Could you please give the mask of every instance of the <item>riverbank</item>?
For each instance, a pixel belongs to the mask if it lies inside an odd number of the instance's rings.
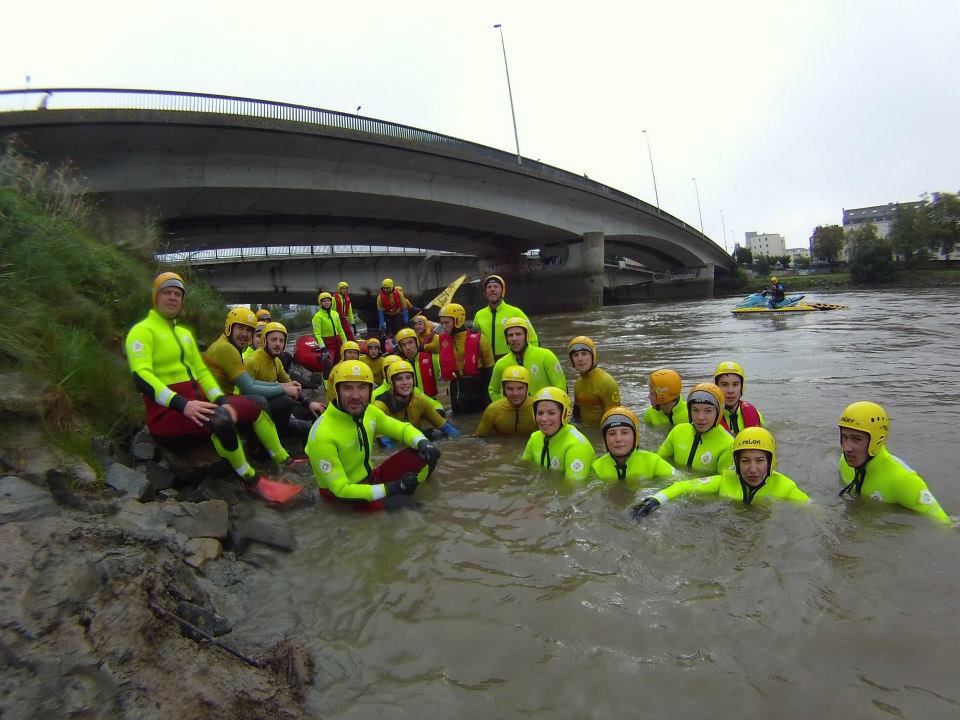
[[[960,267],[928,270],[899,270],[893,282],[880,286],[868,286],[854,283],[847,272],[811,275],[796,275],[784,276],[780,278],[786,289],[788,295],[796,292],[813,290],[826,291],[841,291],[941,287],[954,289],[960,293]],[[744,292],[725,292],[722,297],[731,297],[748,294],[751,288],[760,290],[764,285],[764,278],[755,278]]]

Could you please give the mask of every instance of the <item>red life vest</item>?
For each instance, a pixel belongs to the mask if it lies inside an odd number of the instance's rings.
[[[348,323],[351,310],[351,299],[349,295],[344,295],[338,292],[333,295],[337,312],[340,316],[343,323]]]
[[[761,421],[759,413],[753,405],[746,401],[741,400],[739,403],[739,409],[742,415],[743,421],[743,427],[738,427],[736,431],[729,427],[725,417],[721,424],[730,432],[734,434],[748,427],[761,426]],[[736,409],[731,412],[731,418],[736,417]]]
[[[420,352],[417,361],[419,368],[419,373],[422,384],[421,390],[430,397],[435,397],[438,393],[438,389],[433,366],[432,354],[427,352]]]
[[[381,289],[380,294],[380,300],[384,311],[388,314],[392,315],[397,314],[402,310],[403,304],[400,292],[394,289],[391,293],[384,293]]]
[[[480,341],[481,334],[477,331],[466,331],[462,377],[472,377],[477,375],[479,367]],[[439,340],[440,348],[440,357],[441,377],[444,381],[452,379],[457,370],[454,338],[446,333],[442,333]]]

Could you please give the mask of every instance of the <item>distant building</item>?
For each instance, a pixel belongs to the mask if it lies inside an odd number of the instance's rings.
[[[803,247],[798,248],[790,248],[786,250],[785,254],[790,256],[792,261],[799,258],[804,258],[811,259],[811,254],[809,248]]]
[[[751,231],[745,232],[745,246],[752,254],[754,258],[783,256],[787,254],[785,240],[780,234],[772,233],[758,233]]]
[[[891,234],[896,213],[898,207],[912,207],[921,210],[925,205],[924,200],[899,203],[889,203],[885,205],[847,209],[843,209],[843,227],[845,234],[849,233],[871,223],[875,226],[879,237],[886,238]],[[845,239],[841,254],[843,260],[849,260],[849,243]]]

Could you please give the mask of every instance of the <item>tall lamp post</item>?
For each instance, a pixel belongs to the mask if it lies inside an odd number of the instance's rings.
[[[649,136],[646,130],[641,131],[645,135],[652,178],[655,192],[656,204],[659,211],[660,208],[659,199],[654,168],[654,167],[650,145]]]
[[[496,24],[492,27],[499,30],[501,39],[505,68],[506,77],[508,86],[508,92],[510,103],[513,126],[515,137],[518,165],[522,165],[522,158],[520,153],[516,119],[508,66],[504,37],[503,38],[502,24]]]
[[[726,233],[725,226],[724,214],[722,208],[719,212],[721,219],[723,231],[724,247],[725,252],[729,252],[727,249]]]
[[[695,187],[696,194],[698,206],[698,211],[700,222],[700,226],[701,232],[703,235],[704,230],[702,217],[702,213],[700,201],[699,191],[697,181],[695,177],[693,177],[692,180]]]

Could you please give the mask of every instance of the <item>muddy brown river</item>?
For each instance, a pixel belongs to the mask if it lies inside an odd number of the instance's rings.
[[[318,677],[306,701],[312,715],[328,718],[507,718],[730,717],[959,718],[960,714],[960,538],[958,531],[896,507],[839,499],[837,417],[847,403],[865,398],[883,403],[893,419],[888,447],[922,474],[949,515],[960,519],[960,317],[955,288],[916,292],[810,293],[808,300],[849,305],[849,310],[778,317],[733,317],[731,299],[623,306],[581,315],[534,318],[542,343],[559,354],[572,383],[573,374],[562,354],[567,338],[584,333],[598,341],[600,364],[618,379],[625,404],[640,412],[646,407],[646,372],[670,365],[683,375],[685,388],[710,377],[718,360],[736,359],[747,369],[746,398],[762,410],[779,444],[778,466],[814,499],[814,505],[757,507],[701,498],[682,498],[636,524],[626,512],[642,489],[593,482],[575,488],[518,462],[524,440],[487,441],[467,436],[443,443],[440,470],[416,493],[417,509],[377,514],[358,513],[322,504],[287,514],[300,546],[293,553],[276,557],[249,590],[251,602],[237,629],[265,643],[287,633],[307,645],[318,660]],[[663,434],[646,429],[640,446],[655,450]],[[477,416],[454,419],[466,432],[475,428]]]

